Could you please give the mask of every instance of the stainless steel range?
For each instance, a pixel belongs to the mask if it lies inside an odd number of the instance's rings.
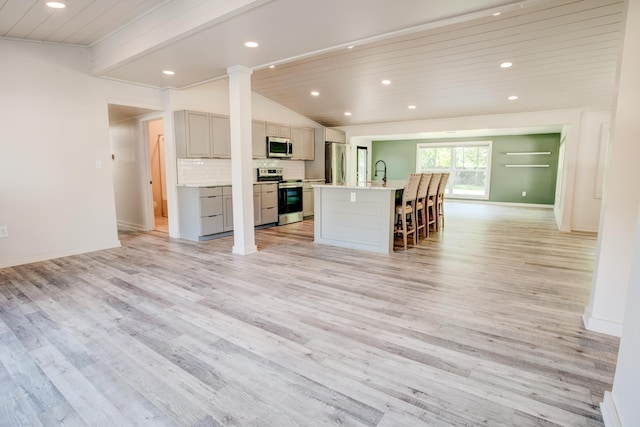
[[[302,203],[303,191],[303,187],[302,180],[283,180],[283,168],[276,167],[274,168],[258,168],[257,173],[257,181],[278,181],[278,207],[279,219],[278,224],[281,225],[302,221],[303,217],[303,207]]]

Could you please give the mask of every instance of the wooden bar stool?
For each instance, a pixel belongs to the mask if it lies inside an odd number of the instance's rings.
[[[437,231],[437,220],[438,216],[437,209],[437,201],[438,187],[442,177],[442,173],[433,173],[428,189],[427,196],[426,214],[427,220],[426,225],[427,229],[432,223],[434,227],[434,231]]]
[[[417,199],[418,188],[421,180],[421,174],[409,174],[408,178],[403,191],[402,200],[400,204],[396,205],[396,223],[395,230],[396,234],[401,234],[403,238],[404,249],[407,250],[407,236],[413,233],[413,245],[417,245],[417,234],[415,210]]]
[[[443,205],[446,187],[448,179],[449,179],[450,173],[443,173],[438,186],[436,202],[436,231],[444,227],[444,209]]]
[[[427,207],[427,198],[428,188],[432,177],[432,173],[423,173],[421,177],[420,183],[418,189],[417,201],[416,206],[416,220],[418,225],[417,229],[418,241],[420,237],[420,229],[424,229],[425,233],[425,238],[428,238],[429,233],[429,229],[427,225]]]

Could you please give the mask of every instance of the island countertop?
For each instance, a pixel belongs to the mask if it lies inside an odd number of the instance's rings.
[[[311,185],[315,188],[324,187],[337,189],[341,188],[355,190],[402,190],[405,185],[405,181],[399,180],[395,180],[391,181],[387,181],[385,184],[381,181],[370,181],[358,183],[336,184],[317,184]]]

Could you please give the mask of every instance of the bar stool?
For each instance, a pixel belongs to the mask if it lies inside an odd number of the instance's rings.
[[[428,238],[429,232],[429,228],[426,226],[427,222],[426,208],[427,204],[427,198],[428,188],[433,174],[429,173],[423,173],[421,177],[420,183],[418,189],[417,201],[416,206],[416,220],[418,225],[417,229],[418,241],[420,237],[420,229],[425,229],[425,238]]]
[[[417,243],[417,235],[415,209],[419,184],[421,179],[421,174],[413,173],[409,175],[403,191],[402,200],[400,204],[396,205],[396,220],[395,233],[402,235],[405,252],[407,249],[407,236],[413,233],[414,247]]]
[[[438,231],[437,224],[438,213],[437,210],[437,197],[439,184],[441,180],[443,173],[433,173],[428,189],[427,196],[426,214],[427,220],[426,225],[427,229],[432,223],[434,227],[434,231]]]
[[[444,227],[444,199],[447,182],[451,173],[443,173],[439,183],[437,192],[436,213],[436,231]]]

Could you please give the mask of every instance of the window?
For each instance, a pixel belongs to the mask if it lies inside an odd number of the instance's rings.
[[[417,145],[417,157],[416,172],[431,172],[436,173],[449,172],[450,175],[445,192],[449,197],[471,199],[488,199],[489,195],[491,153],[492,141],[477,141],[475,142],[438,143],[422,143]]]

